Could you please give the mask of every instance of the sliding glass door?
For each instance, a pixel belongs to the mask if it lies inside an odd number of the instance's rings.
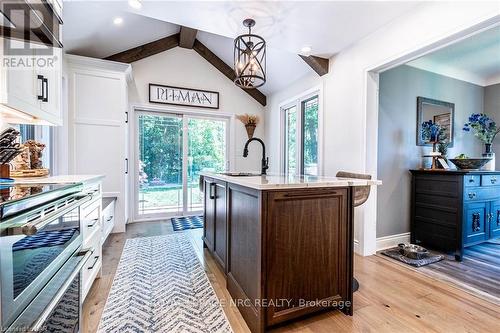
[[[204,171],[225,171],[227,164],[227,120],[223,119],[159,113],[139,112],[136,119],[137,125],[136,196],[136,219],[155,218],[196,214],[203,211],[203,197],[199,187],[199,172]]]
[[[203,194],[199,188],[199,172],[206,171],[222,172],[226,170],[227,163],[226,150],[226,121],[207,118],[189,118],[187,121],[188,144],[187,155],[187,204],[186,211],[190,213],[203,210]]]

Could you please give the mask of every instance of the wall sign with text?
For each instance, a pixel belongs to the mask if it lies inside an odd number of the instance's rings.
[[[154,103],[178,105],[196,107],[219,109],[219,93],[217,92],[202,90],[177,87],[154,84],[149,84],[149,102]]]

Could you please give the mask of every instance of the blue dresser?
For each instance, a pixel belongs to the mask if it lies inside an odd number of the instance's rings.
[[[446,252],[454,252],[456,260],[461,260],[464,247],[480,243],[490,239],[500,237],[500,171],[449,171],[411,170],[412,178],[411,235],[411,242]]]

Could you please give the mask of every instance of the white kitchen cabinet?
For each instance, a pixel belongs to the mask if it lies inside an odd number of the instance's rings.
[[[62,110],[61,106],[62,96],[61,97],[62,89],[62,49],[58,48],[54,48],[52,49],[55,68],[41,67],[37,67],[37,79],[39,74],[47,82],[42,88],[46,89],[43,92],[44,99],[40,101],[40,106],[43,116],[43,118],[56,125],[62,125]]]
[[[116,197],[113,232],[124,232],[129,217],[128,210],[128,179],[129,175],[128,136],[127,114],[128,110],[127,82],[131,79],[131,65],[97,59],[78,56],[66,56],[67,66],[69,113],[69,167],[70,173],[79,174],[101,174],[105,175],[103,182],[103,197]]]
[[[62,58],[62,50],[59,48],[50,48],[50,54],[43,54],[42,47],[22,42],[12,42],[18,46],[25,45],[26,50],[26,54],[22,56],[12,56],[5,54],[2,47],[0,58],[3,64],[7,64],[7,66],[2,66],[0,77],[0,102],[3,106],[0,113],[12,115],[8,110],[15,110],[23,112],[26,116],[13,120],[11,115],[8,120],[21,123],[49,123],[53,125],[62,125],[61,106]],[[0,43],[5,42],[1,38]]]

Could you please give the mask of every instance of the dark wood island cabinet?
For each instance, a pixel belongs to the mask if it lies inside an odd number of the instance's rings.
[[[353,242],[353,188],[347,180],[331,180],[331,185],[310,187],[304,180],[296,186],[271,186],[282,183],[278,176],[244,177],[226,177],[206,174],[204,178],[205,210],[204,221],[205,225],[204,238],[205,245],[226,273],[227,288],[252,332],[265,332],[267,328],[313,312],[331,308],[337,308],[352,316]],[[363,181],[364,186],[371,181]]]

